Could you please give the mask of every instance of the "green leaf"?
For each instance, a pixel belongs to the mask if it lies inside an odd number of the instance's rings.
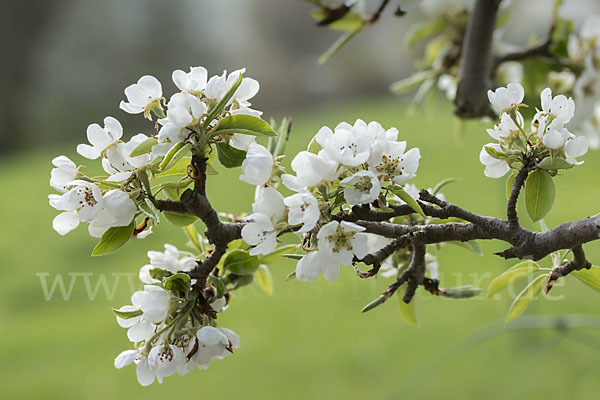
[[[190,284],[191,280],[189,275],[184,273],[177,273],[165,279],[164,287],[168,290],[175,291],[181,291],[185,293],[189,292]]]
[[[339,38],[320,56],[318,60],[318,64],[323,64],[329,60],[332,57],[345,45],[355,36],[362,30],[363,26],[361,26],[355,29],[347,31]]]
[[[215,288],[217,292],[215,296],[215,299],[220,298],[225,294],[225,286],[223,281],[220,277],[213,275],[209,276],[211,284],[215,287]]]
[[[115,252],[127,242],[132,236],[135,225],[135,219],[128,226],[116,227],[111,227],[103,234],[101,239],[94,249],[93,248],[92,256],[100,256],[110,254]]]
[[[145,198],[145,202],[140,204],[139,205],[139,210],[147,217],[148,217],[153,220],[154,223],[157,224],[160,222],[159,212],[158,211],[151,202],[148,198]]]
[[[438,183],[432,190],[432,193],[434,196],[438,194],[443,187],[450,183],[457,182],[463,180],[460,178],[447,178]]]
[[[258,269],[260,264],[257,256],[251,256],[248,252],[241,250],[233,250],[225,257],[223,267],[227,270],[234,274],[239,275],[253,275]]]
[[[268,147],[271,153],[275,157],[284,155],[286,146],[288,142],[291,133],[292,121],[291,117],[283,117],[281,124],[277,128],[278,133],[276,137],[269,137],[268,141],[269,145]],[[274,122],[271,122],[271,126],[275,126]]]
[[[416,200],[401,187],[399,186],[394,186],[391,191],[395,194],[417,213],[424,217],[426,217],[421,207]]]
[[[536,265],[525,265],[519,268],[512,268],[506,271],[494,279],[490,284],[488,288],[488,297],[490,297],[509,286],[511,284],[522,278],[530,275],[536,272],[540,269],[536,262],[531,262]],[[516,264],[521,265],[528,262]]]
[[[535,222],[543,218],[551,210],[555,196],[555,187],[551,176],[545,170],[534,170],[529,176],[526,181],[525,190],[525,194],[526,208],[531,219]]]
[[[593,289],[600,292],[600,268],[596,266],[593,266],[589,269],[584,269],[577,271],[573,271],[571,274],[581,281],[583,283]]]
[[[149,275],[154,279],[161,280],[171,274],[169,271],[159,268],[153,268],[149,270]]]
[[[424,71],[418,72],[406,78],[393,83],[390,85],[390,89],[393,93],[398,94],[402,94],[412,90],[417,89],[420,84],[426,80],[432,78],[435,74],[433,70],[428,70]]]
[[[573,167],[574,165],[561,158],[557,158],[545,157],[538,165],[538,167],[545,170],[549,170],[568,169]]]
[[[284,254],[281,256],[295,260],[300,260],[303,256],[304,255],[298,254]]]
[[[189,165],[191,161],[191,157],[182,157],[175,163],[166,171],[155,174],[156,178],[168,177],[177,176],[187,176],[188,174],[187,170]]]
[[[229,274],[226,279],[227,281],[231,286],[229,286],[228,290],[235,290],[248,285],[252,283],[254,279],[254,275],[250,274],[251,275],[243,275]]]
[[[471,241],[464,242],[456,241],[449,241],[445,243],[447,243],[458,246],[473,252],[474,253],[481,256],[483,255],[483,252],[481,248],[479,243],[475,240],[471,240]]]
[[[516,171],[509,175],[509,176],[506,182],[506,196],[507,200],[508,200],[512,191],[512,187],[514,183],[514,181],[517,173]]]
[[[436,82],[436,78],[431,78],[424,81],[423,82],[415,94],[409,106],[409,111],[414,112],[417,106],[423,102],[426,96],[430,93],[434,93],[433,89]]]
[[[214,119],[224,108],[229,102],[241,84],[243,79],[241,72],[238,79],[234,84],[219,102],[213,107],[209,111],[206,119],[204,124],[206,129],[211,123]]]
[[[420,327],[419,319],[416,313],[415,298],[410,303],[406,303],[402,300],[404,295],[406,291],[406,286],[404,285],[397,290],[398,305],[401,318],[407,323],[415,326]]]
[[[451,37],[446,35],[442,36],[439,36],[430,41],[427,45],[425,51],[425,58],[427,65],[433,65],[436,60],[443,54],[451,43]]]
[[[278,261],[286,254],[298,248],[298,245],[292,245],[285,245],[278,248],[273,251],[267,255],[261,257],[260,262],[263,264],[271,264]]]
[[[166,171],[175,166],[184,156],[188,154],[192,147],[190,143],[179,142],[171,148],[162,161],[159,166],[161,172]]]
[[[270,297],[273,293],[273,289],[272,278],[269,270],[267,266],[261,263],[258,270],[254,274],[254,278],[260,286]]]
[[[219,122],[218,126],[211,131],[212,134],[229,135],[237,133],[255,136],[263,136],[274,137],[278,135],[276,133],[267,122],[260,118],[254,116],[237,114],[239,115],[231,115],[224,118]]]
[[[294,271],[290,273],[286,276],[285,280],[288,281],[296,278],[296,272]]]
[[[485,151],[492,157],[496,159],[502,160],[506,159],[506,154],[499,151],[490,146],[484,146]]]
[[[141,310],[126,311],[122,311],[118,309],[112,308],[113,313],[118,317],[124,319],[128,319],[133,318],[139,316],[143,314],[143,311]]]
[[[511,267],[506,271],[505,272],[523,268],[534,266],[541,270],[541,266],[535,261],[531,260],[526,260],[520,262],[516,264]]]
[[[549,275],[543,274],[537,277],[525,287],[521,293],[517,296],[511,305],[505,322],[507,324],[522,313],[535,298],[539,295]]]
[[[219,160],[224,167],[228,168],[232,168],[241,166],[243,161],[246,157],[246,152],[234,148],[228,144],[223,142],[221,142],[216,144],[218,155]]]
[[[462,286],[456,287],[446,289],[441,292],[441,296],[454,299],[465,299],[475,297],[479,295],[482,291],[482,289],[478,287],[475,287],[471,285],[466,285]]]
[[[362,26],[364,23],[362,19],[358,14],[351,12],[347,12],[342,18],[327,25],[330,28],[334,30],[340,30],[344,31],[356,29]],[[311,11],[311,15],[315,20],[319,22],[325,18],[326,13],[322,8],[318,8]]]
[[[209,175],[215,175],[219,174],[219,171],[214,168],[212,164],[213,163],[207,162],[206,165],[206,174]]]
[[[386,295],[382,294],[369,303],[361,309],[362,314],[363,313],[369,311],[379,306],[389,299],[389,295]]]
[[[406,44],[409,48],[413,47],[417,42],[435,35],[441,32],[447,25],[446,21],[440,18],[441,19],[434,19],[436,20],[413,24],[405,36]]]
[[[167,211],[163,211],[164,217],[171,223],[176,226],[184,227],[194,223],[199,219],[195,216],[187,213],[183,213]]]
[[[204,251],[204,247],[201,243],[201,239],[195,228],[193,224],[190,224],[184,227],[183,228],[183,229],[186,235],[196,249],[197,250],[201,253]]]
[[[166,182],[161,185],[163,191],[169,199],[175,201],[179,201],[182,191],[187,187],[193,182],[191,179],[186,179],[182,181],[170,182]]]
[[[157,144],[158,140],[156,138],[150,137],[145,140],[136,146],[129,156],[134,157],[149,153],[151,152],[153,146]]]

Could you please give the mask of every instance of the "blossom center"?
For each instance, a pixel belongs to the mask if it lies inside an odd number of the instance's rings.
[[[396,157],[392,157],[385,154],[381,157],[381,162],[376,168],[377,171],[386,175],[391,176],[402,175],[402,169],[404,168],[399,167],[400,162],[402,162],[404,158]]]
[[[364,176],[359,179],[359,180],[355,185],[356,189],[362,192],[364,192],[369,193],[373,187],[372,181],[370,177]]]
[[[327,236],[327,240],[333,244],[332,252],[339,252],[345,248],[350,251],[352,251],[352,245],[351,240],[354,236],[354,232],[347,232],[340,226],[338,226],[335,233],[331,235]]]
[[[87,187],[83,188],[84,187],[80,187],[79,189],[78,187],[78,194],[82,200],[78,201],[81,206],[85,206],[94,207],[97,203],[97,201],[94,196],[91,188]]]

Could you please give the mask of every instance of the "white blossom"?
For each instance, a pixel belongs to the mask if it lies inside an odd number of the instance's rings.
[[[170,123],[180,129],[186,128],[187,126],[200,119],[203,115],[207,113],[207,105],[197,97],[187,92],[181,92],[173,95],[167,104],[167,109],[166,118],[158,121],[164,126]]]
[[[318,244],[320,253],[326,255],[328,259],[340,265],[349,265],[352,261],[354,255],[360,260],[368,254],[368,238],[366,234],[362,233],[366,228],[350,222],[344,221],[340,223],[337,221],[332,221],[321,227],[317,235]]]
[[[221,359],[229,355],[236,349],[240,347],[240,340],[238,335],[234,332],[225,328],[217,328],[210,326],[206,326],[197,331],[196,336],[198,343],[198,349],[191,360],[201,368],[206,368],[211,360],[216,360]]]
[[[298,230],[298,233],[303,233],[308,232],[314,228],[319,219],[320,213],[317,199],[308,191],[302,188],[298,193],[284,199],[284,204],[289,208],[288,219],[288,223],[291,225],[303,224],[302,228]]]
[[[416,176],[416,172],[418,168],[420,156],[420,152],[418,148],[411,149],[405,153],[406,146],[406,142],[402,141],[401,142],[384,140],[377,140],[373,146],[370,157],[368,160],[369,170],[383,179],[390,180],[399,185],[403,185]]]
[[[494,139],[500,141],[506,138],[514,132],[518,131],[520,129],[515,122],[508,113],[503,113],[500,117],[500,122],[495,125],[493,129],[487,129],[487,133]],[[523,116],[518,112],[516,112],[518,122],[521,127],[525,126],[524,125]]]
[[[480,162],[486,166],[484,173],[487,177],[494,178],[499,178],[503,176],[508,172],[510,168],[506,161],[504,160],[497,159],[488,154],[485,147],[490,147],[497,151],[501,151],[500,146],[495,143],[488,143],[490,144],[484,145],[480,153]]]
[[[147,106],[154,101],[160,99],[162,96],[162,87],[159,81],[154,76],[144,75],[136,83],[128,86],[124,91],[128,101],[129,102],[121,101],[119,107],[124,111],[131,114],[136,114],[145,112]]]
[[[173,375],[181,366],[185,361],[185,356],[179,347],[172,345],[162,346],[164,345],[159,345],[152,348],[148,355],[148,364],[156,376],[158,382],[162,383],[163,378]]]
[[[356,167],[368,160],[370,153],[371,141],[369,137],[354,131],[353,127],[346,123],[340,123],[333,132],[329,127],[322,127],[315,137],[317,141],[322,147],[329,157],[343,165],[351,167]]]
[[[352,186],[350,187],[344,187],[344,197],[348,205],[369,204],[377,199],[381,190],[381,185],[378,178],[373,172],[366,170],[361,170],[339,182],[343,185]]]
[[[574,164],[578,164],[575,159],[587,153],[588,149],[588,142],[585,136],[576,136],[572,135],[566,143],[565,148],[565,155],[568,161]]]
[[[276,243],[277,234],[275,226],[283,216],[285,209],[283,196],[273,188],[268,187],[261,190],[257,199],[253,205],[253,209],[254,213],[249,215],[244,219],[248,222],[243,226],[241,233],[242,239],[251,246],[256,246],[250,252],[251,255],[263,254],[264,255],[271,253],[275,247]]]
[[[516,83],[510,83],[505,87],[501,87],[493,91],[488,89],[488,98],[494,109],[498,112],[512,107],[519,104],[523,101],[524,95],[524,89],[520,84]]]
[[[244,241],[251,246],[256,246],[250,252],[251,255],[263,254],[264,255],[271,253],[275,247],[276,243],[277,233],[273,224],[269,218],[265,215],[260,213],[254,213],[244,218],[247,222],[242,229],[241,235]]]
[[[156,377],[156,373],[150,366],[147,358],[143,357],[137,363],[136,373],[138,382],[143,386],[148,386],[153,383]]]
[[[114,189],[107,192],[102,199],[102,208],[98,215],[90,222],[88,229],[90,236],[100,238],[109,228],[129,225],[133,219],[137,210],[135,202],[131,199],[127,193],[117,189]],[[80,218],[81,220],[81,211]]]
[[[285,205],[283,196],[278,191],[271,187],[265,187],[258,191],[256,199],[252,205],[253,213],[260,213],[266,216],[276,225],[282,218],[285,211]]]
[[[539,110],[534,117],[534,121],[539,121],[540,130],[539,133],[544,134],[552,130],[562,130],[567,123],[573,118],[575,111],[575,104],[572,98],[568,98],[563,95],[558,95],[552,98],[552,92],[550,88],[545,88],[541,94],[541,102],[542,110]]]
[[[322,149],[318,154],[314,154],[307,151],[302,151],[295,156],[291,163],[292,170],[296,173],[296,176],[289,174],[283,174],[281,178],[284,185],[291,190],[297,191],[310,187],[315,186],[324,180],[333,181],[337,179],[338,173],[338,163],[328,158]]]
[[[132,363],[137,359],[139,355],[138,351],[134,350],[126,350],[122,352],[115,358],[114,363],[115,368],[120,369]]]
[[[149,138],[145,135],[141,133],[132,137],[129,142],[125,143],[119,142],[109,147],[106,151],[106,156],[102,160],[102,164],[105,171],[111,175],[106,180],[110,182],[120,182],[127,179],[131,176],[133,171],[147,164],[151,161],[151,154],[142,154],[131,158],[130,155],[137,146]]]
[[[92,222],[101,213],[103,205],[103,200],[101,191],[95,184],[80,180],[76,180],[69,183],[68,186],[75,186],[63,195],[49,195],[49,202],[51,206],[60,211],[65,211],[53,219],[53,227],[59,234],[63,235],[77,228],[80,222]]]
[[[167,316],[169,308],[170,300],[169,292],[161,287],[153,285],[145,285],[143,291],[137,291],[132,295],[131,299],[133,306],[137,307],[144,313],[140,316],[140,320],[153,323],[160,323],[164,321]]]
[[[569,70],[565,70],[561,71],[550,71],[548,74],[548,80],[551,85],[552,86],[557,89],[558,92],[565,92],[569,91],[573,89],[576,81],[575,75]]]
[[[204,92],[206,96],[216,102],[219,102],[238,80],[240,75],[245,73],[245,68],[231,72],[228,76],[226,70],[220,75],[216,75],[210,78],[207,84]],[[260,116],[262,112],[250,109],[251,105],[249,101],[257,94],[260,88],[259,82],[251,78],[243,77],[240,85],[227,105],[234,103],[239,107],[255,114],[255,116]]]
[[[272,173],[274,162],[272,154],[263,146],[256,143],[249,144],[249,148],[246,157],[242,163],[242,174],[239,179],[253,185],[265,185],[269,180]]]
[[[565,127],[559,130],[557,129],[546,132],[543,137],[543,144],[547,147],[554,150],[562,148],[566,144],[567,140],[571,134]]]
[[[329,281],[335,281],[339,275],[340,269],[340,264],[334,261],[325,253],[319,250],[310,252],[305,255],[298,261],[295,272],[296,272],[296,279],[300,281],[307,281],[312,282],[317,278],[319,274],[322,274],[325,279]]]
[[[456,95],[457,87],[457,79],[450,75],[446,74],[442,74],[438,80],[438,88],[443,91],[444,91],[448,100],[454,100]]]
[[[110,146],[122,137],[123,131],[122,127],[118,120],[109,116],[104,119],[104,128],[97,124],[92,124],[87,127],[87,138],[91,146],[86,144],[79,144],[77,147],[77,152],[84,157],[91,159],[96,159]]]
[[[77,172],[77,165],[67,157],[63,155],[57,157],[52,160],[52,164],[57,168],[53,168],[51,172],[50,185],[52,187],[56,190],[61,193],[67,192],[71,182],[76,180]]]
[[[150,267],[163,269],[172,273],[185,272],[191,271],[196,265],[196,261],[193,256],[186,255],[181,258],[181,253],[175,246],[168,244],[164,244],[165,252],[153,251],[148,251],[147,254],[150,260]]]
[[[206,86],[208,78],[208,74],[207,70],[203,67],[199,66],[200,67],[190,67],[190,72],[185,72],[181,70],[177,70],[173,71],[172,75],[172,79],[176,86],[182,91],[195,92],[204,90]]]
[[[506,83],[518,83],[520,84],[523,78],[523,67],[521,63],[517,62],[504,62],[498,67],[497,74],[500,81]]]

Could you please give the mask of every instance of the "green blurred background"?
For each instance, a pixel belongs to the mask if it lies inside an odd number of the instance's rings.
[[[289,155],[303,149],[322,124],[332,126],[341,121],[377,120],[386,127],[397,126],[401,137],[422,151],[421,165],[414,183],[425,189],[450,176],[464,179],[444,188],[447,199],[473,211],[500,217],[504,216],[504,181],[485,178],[477,153],[488,140],[484,124],[457,122],[444,101],[410,116],[406,111],[406,101],[388,96],[386,85],[410,68],[411,59],[398,67],[394,78],[378,64],[348,60],[368,58],[363,52],[390,30],[399,35],[404,27],[392,20],[375,29],[322,70],[313,66],[316,56],[332,38],[331,33],[313,28],[307,8],[294,2],[276,8],[273,1],[257,1],[250,21],[265,29],[251,32],[248,44],[264,49],[259,40],[290,22],[290,28],[272,52],[271,61],[288,53],[284,60],[271,65],[260,57],[215,50],[215,44],[199,35],[193,52],[175,41],[143,46],[129,35],[111,50],[109,40],[98,27],[99,11],[114,17],[133,32],[151,32],[156,14],[172,22],[175,6],[162,9],[159,2],[145,1],[52,2],[52,17],[34,41],[22,86],[20,115],[13,131],[4,107],[0,167],[2,228],[0,234],[3,274],[0,284],[0,379],[2,398],[53,399],[160,398],[182,396],[224,399],[386,398],[548,398],[597,399],[600,386],[597,369],[600,338],[593,329],[542,329],[505,332],[501,323],[513,298],[506,293],[495,299],[447,300],[420,293],[415,297],[422,328],[407,325],[400,319],[395,299],[364,315],[358,311],[390,283],[385,279],[359,280],[348,266],[333,284],[319,279],[313,284],[284,279],[295,265],[285,261],[271,267],[276,291],[269,297],[255,284],[236,292],[229,309],[219,318],[220,324],[239,333],[243,345],[232,357],[214,362],[209,369],[140,388],[132,366],[119,371],[112,366],[115,355],[130,346],[123,329],[118,326],[109,308],[128,304],[131,293],[140,288],[136,271],[147,262],[146,251],[161,249],[164,242],[183,247],[185,238],[181,230],[164,221],[150,238],[131,242],[114,256],[90,258],[95,241],[81,228],[62,238],[50,228],[55,212],[47,203],[50,162],[55,155],[68,154],[79,164],[85,161],[74,153],[74,144],[84,141],[85,126],[111,114],[124,122],[126,138],[152,126],[138,117],[133,119],[116,109],[124,87],[146,72],[159,76],[167,95],[175,89],[169,82],[171,69],[207,64],[210,73],[247,64],[250,76],[258,78],[263,86],[253,104],[268,117],[293,116],[294,122]],[[546,222],[550,226],[597,213],[599,152],[586,154],[584,164],[556,178],[557,200]],[[450,245],[439,254],[442,286],[472,284],[486,288],[491,279],[510,265],[492,254],[504,248],[502,243],[483,243],[484,257]],[[553,316],[584,314],[598,319],[598,295],[570,276],[551,291],[552,298],[539,298],[526,313]],[[225,171],[209,180],[209,197],[219,211],[240,213],[249,211],[254,188],[238,180],[239,171]],[[234,1],[229,7],[206,1],[181,3],[197,7],[198,17],[212,16],[212,24],[243,20],[234,10],[243,3]],[[59,287],[47,301],[41,282],[51,285],[58,275],[72,291],[65,301]],[[8,2],[9,13],[22,16],[46,2]],[[311,89],[307,77],[325,82],[340,71],[347,75],[336,85]],[[599,245],[593,242],[585,247],[593,263],[600,259]],[[49,61],[47,42],[64,57],[58,65]],[[60,36],[71,13],[85,18]],[[146,12],[155,17],[134,22],[124,16]],[[286,65],[293,65],[301,71],[287,74]],[[104,57],[110,67],[93,65]],[[58,72],[60,65],[77,66]],[[520,207],[523,222],[528,223],[525,211]],[[295,43],[304,32],[308,38]]]

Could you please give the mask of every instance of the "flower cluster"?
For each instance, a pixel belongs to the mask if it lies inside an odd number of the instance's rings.
[[[538,109],[533,119],[530,129],[526,129],[524,119],[518,108],[523,107],[524,90],[520,84],[512,83],[505,87],[501,87],[494,91],[488,91],[488,97],[494,109],[500,113],[499,122],[492,128],[487,130],[488,134],[497,141],[483,146],[480,155],[480,160],[486,167],[484,172],[487,177],[498,178],[504,176],[511,168],[518,169],[521,165],[534,162],[536,167],[549,170],[555,170],[581,164],[575,159],[587,153],[588,146],[586,138],[582,136],[577,136],[570,132],[566,126],[573,117],[575,112],[575,104],[572,98],[561,95],[553,96],[550,88],[544,89],[541,94],[541,110]]]
[[[368,244],[369,234],[364,233],[365,228],[350,222],[335,220],[332,216],[332,209],[387,202],[386,196],[395,197],[392,192],[402,190],[403,185],[416,176],[420,155],[418,148],[407,150],[405,141],[398,141],[398,131],[394,128],[386,130],[377,122],[366,123],[359,119],[353,125],[343,122],[333,129],[322,127],[312,140],[309,150],[299,152],[290,163],[295,174],[280,174],[272,156],[267,149],[259,145],[251,146],[242,167],[243,174],[240,179],[253,184],[261,185],[251,214],[246,217],[247,224],[242,228],[242,236],[246,243],[254,247],[249,254],[269,254],[275,247],[278,233],[286,229],[291,229],[299,233],[315,233],[315,240],[306,248],[308,252],[297,264],[296,279],[312,281],[321,273],[328,280],[336,280],[342,265],[350,265],[355,258],[360,260],[373,250]],[[274,178],[279,174],[282,184],[297,193],[285,198],[273,187],[279,182]]]
[[[117,189],[111,189],[103,192],[97,184],[79,178],[76,165],[65,156],[59,156],[52,161],[56,168],[52,169],[50,184],[53,188],[62,193],[61,195],[55,194],[49,194],[49,202],[52,207],[62,212],[53,219],[53,227],[59,234],[64,235],[78,227],[81,222],[89,224],[88,229],[91,236],[100,238],[111,227],[126,226],[130,224],[137,210],[136,205],[125,191]]]
[[[120,369],[132,363],[136,364],[137,377],[140,384],[146,386],[156,381],[162,383],[163,378],[175,374],[184,375],[195,370],[208,368],[210,361],[224,358],[240,347],[240,340],[236,333],[228,329],[215,327],[217,314],[227,308],[228,296],[215,289],[215,294],[209,302],[192,288],[193,282],[187,273],[197,264],[192,256],[184,254],[172,245],[165,245],[165,252],[149,251],[150,263],[140,269],[140,279],[145,285],[143,290],[135,292],[131,297],[132,304],[124,306],[114,311],[119,325],[127,330],[127,336],[134,345],[134,349],[121,352],[115,359],[115,367]]]
[[[79,171],[77,165],[66,156],[59,156],[52,161],[55,167],[52,171],[50,185],[62,195],[50,194],[49,201],[51,206],[62,212],[53,221],[53,228],[62,235],[74,230],[81,223],[88,223],[90,236],[100,238],[109,228],[130,226],[138,215],[158,223],[157,214],[148,200],[153,200],[149,178],[159,176],[190,152],[194,146],[197,153],[210,152],[210,145],[217,142],[225,142],[232,148],[245,151],[262,147],[255,143],[255,136],[230,130],[222,135],[211,134],[226,116],[243,115],[259,118],[262,112],[252,109],[249,101],[258,93],[259,85],[256,80],[242,76],[244,69],[209,77],[206,68],[193,66],[188,73],[178,69],[172,73],[173,83],[181,90],[174,94],[165,105],[161,83],[154,77],[146,75],[125,89],[126,102],[121,100],[120,108],[129,114],[143,113],[146,118],[152,119],[152,114],[157,115],[160,128],[154,137],[139,133],[127,141],[122,140],[123,128],[117,119],[109,116],[104,119],[104,125],[92,124],[87,127],[87,139],[90,144],[79,144],[76,149],[78,154],[90,160],[101,159],[102,166],[107,175],[89,177]],[[145,237],[152,231],[146,221],[133,233],[139,238]],[[184,168],[180,175],[185,176],[176,187],[185,187],[187,174]],[[160,188],[168,194],[168,186]]]

